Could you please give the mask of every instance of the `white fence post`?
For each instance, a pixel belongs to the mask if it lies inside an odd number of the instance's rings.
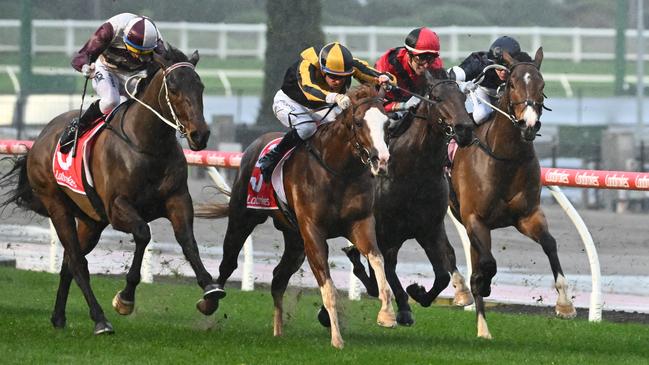
[[[49,269],[49,273],[60,273],[61,263],[62,265],[61,250],[62,247],[60,242],[55,228],[51,220],[48,220],[50,228],[50,246]]]
[[[589,261],[591,272],[592,283],[589,312],[589,321],[594,322],[600,322],[602,318],[602,311],[601,272],[597,251],[592,238],[587,227],[578,213],[570,202],[558,186],[546,186],[566,213],[576,227],[584,245]]]
[[[154,280],[153,275],[153,246],[155,242],[153,235],[153,230],[151,224],[148,224],[151,234],[151,239],[145,250],[143,257],[141,269],[141,282],[148,283],[153,283]]]

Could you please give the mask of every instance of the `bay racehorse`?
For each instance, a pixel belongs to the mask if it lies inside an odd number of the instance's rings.
[[[17,159],[13,170],[2,178],[5,184],[17,179],[18,183],[3,204],[15,203],[51,219],[64,250],[64,257],[60,272],[60,282],[51,321],[55,328],[64,328],[66,323],[65,308],[72,278],[79,286],[90,309],[90,317],[95,323],[94,334],[113,333],[112,325],[108,321],[91,288],[87,261],[85,257],[97,244],[103,230],[110,224],[114,229],[132,234],[135,242],[135,254],[126,278],[126,287],[113,298],[113,306],[121,314],[130,314],[134,308],[136,287],[140,281],[140,270],[145,249],[151,238],[148,222],[163,217],[170,221],[177,240],[196,275],[198,283],[204,291],[203,300],[209,300],[219,292],[201,261],[193,232],[193,207],[187,184],[187,163],[176,137],[176,129],[185,135],[192,150],[204,149],[210,133],[203,116],[202,94],[204,87],[194,68],[199,58],[197,51],[189,58],[171,46],[165,55],[155,55],[148,78],[141,81],[138,95],[140,102],[117,110],[106,130],[97,136],[89,167],[98,199],[93,203],[89,197],[58,185],[53,174],[53,155],[62,131],[78,111],[71,111],[57,116],[43,129],[26,156]],[[175,128],[164,125],[158,115],[162,117]]]
[[[384,257],[386,276],[394,293],[398,309],[397,320],[399,324],[410,325],[414,323],[408,299],[409,295],[423,306],[428,307],[451,280],[449,272],[453,272],[453,284],[456,289],[455,302],[458,306],[471,304],[472,300],[463,278],[457,269],[454,254],[445,232],[444,221],[448,206],[448,183],[444,171],[448,141],[453,136],[462,147],[472,142],[473,121],[465,108],[466,97],[455,82],[449,79],[444,69],[427,75],[425,97],[414,112],[407,114],[401,125],[389,140],[390,159],[387,176],[380,176],[376,189],[376,201],[374,209],[378,245]],[[411,284],[405,291],[396,273],[398,252],[407,239],[415,239],[423,249],[434,270],[435,280],[429,292],[417,284]],[[372,269],[368,277],[357,250],[350,247],[345,250],[354,265],[354,272],[364,285],[369,295],[376,295],[376,283]]]
[[[544,51],[539,47],[533,60],[528,54],[522,53],[514,59],[507,52],[504,57],[510,71],[498,107],[502,112],[495,112],[493,117],[476,129],[474,146],[457,150],[451,173],[451,207],[453,213],[464,225],[471,243],[471,289],[476,303],[477,333],[479,337],[492,338],[487,326],[485,314],[484,298],[490,295],[492,279],[497,271],[496,262],[491,252],[491,230],[511,226],[540,244],[550,263],[558,296],[555,313],[562,318],[573,318],[577,313],[567,293],[568,286],[558,258],[556,241],[549,232],[545,215],[540,206],[541,183],[539,162],[535,153],[533,142],[540,127],[540,119],[544,105],[544,82],[540,69]]]
[[[382,106],[383,98],[372,86],[358,86],[348,93],[353,105],[339,115],[334,122],[323,124],[307,143],[297,147],[284,166],[283,177],[288,206],[294,214],[299,232],[280,210],[252,210],[246,207],[247,188],[250,183],[252,171],[264,146],[273,139],[279,137],[277,133],[262,135],[244,151],[238,176],[233,186],[229,205],[212,206],[204,209],[201,215],[197,210],[197,216],[217,218],[227,215],[229,219],[223,247],[223,259],[220,265],[217,284],[222,288],[237,266],[237,258],[245,240],[255,227],[271,216],[276,228],[283,232],[285,245],[283,255],[273,274],[271,289],[274,302],[274,336],[283,334],[283,296],[290,278],[301,266],[306,256],[320,289],[324,305],[331,319],[331,344],[338,349],[344,345],[340,332],[337,317],[337,294],[329,271],[327,239],[342,236],[353,242],[370,261],[377,274],[379,297],[382,302],[377,321],[380,326],[391,327],[397,325],[391,303],[391,293],[385,279],[382,256],[376,245],[375,224],[372,209],[374,194],[375,175],[385,170],[389,154],[384,139],[383,124],[388,120]]]

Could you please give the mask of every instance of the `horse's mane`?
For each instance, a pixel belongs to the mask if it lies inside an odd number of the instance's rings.
[[[521,52],[511,55],[513,59],[519,62],[533,62],[533,60],[529,54],[521,51]]]
[[[355,103],[362,99],[370,97],[374,97],[378,95],[378,91],[377,91],[375,86],[362,84],[357,86],[356,86],[348,91],[347,95],[352,99],[353,103]]]
[[[179,62],[185,62],[189,61],[187,55],[179,49],[168,43],[165,43],[165,50],[163,54],[157,55],[153,57],[160,57],[162,61],[166,61],[165,63],[171,64]],[[147,69],[147,75],[149,76],[139,83],[138,88],[139,91],[143,90],[150,82],[155,74],[162,68],[159,62],[154,61],[149,63]]]
[[[450,78],[449,77],[449,76],[445,69],[441,68],[437,68],[439,69],[431,69],[430,72],[433,78],[437,79],[441,79],[441,80]]]

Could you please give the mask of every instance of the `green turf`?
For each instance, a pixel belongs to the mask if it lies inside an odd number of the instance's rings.
[[[346,347],[341,352],[331,347],[329,333],[318,324],[315,317],[321,299],[314,292],[291,289],[285,300],[286,321],[284,338],[272,337],[272,302],[268,289],[249,292],[230,290],[216,314],[205,318],[194,309],[194,304],[200,295],[200,289],[194,284],[172,283],[139,285],[136,312],[128,317],[118,316],[110,307],[111,298],[124,284],[125,280],[93,276],[92,283],[97,296],[117,332],[114,336],[92,336],[93,323],[88,319],[88,309],[77,287],[73,284],[67,310],[68,325],[65,330],[53,330],[49,321],[58,279],[57,275],[0,268],[0,352],[3,364],[59,364],[82,363],[105,364],[135,363],[282,364],[519,364],[646,364],[649,357],[649,326],[631,324],[591,323],[581,320],[565,321],[548,317],[489,314],[489,325],[495,340],[488,341],[476,338],[473,313],[446,307],[421,308],[413,305],[416,324],[410,328],[383,329],[374,324],[379,304],[376,300],[365,299],[359,302],[351,302],[340,297],[342,332]]]

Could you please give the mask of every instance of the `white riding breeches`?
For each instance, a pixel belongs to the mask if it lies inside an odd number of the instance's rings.
[[[488,119],[493,112],[492,108],[481,100],[475,96],[478,96],[485,100],[489,101],[490,97],[486,90],[482,87],[478,87],[472,92],[477,95],[470,94],[467,98],[467,102],[466,106],[468,111],[473,113],[473,118],[476,124],[480,125],[480,124]]]
[[[275,95],[273,105],[273,112],[280,122],[287,127],[296,129],[299,136],[303,141],[309,138],[316,132],[319,125],[326,123],[333,122],[342,111],[338,106],[330,107],[320,110],[316,110],[308,108],[299,103],[288,96],[280,89]]]
[[[129,73],[116,72],[115,69],[108,67],[101,62],[101,57],[94,62],[95,67],[94,74],[92,81],[93,88],[100,99],[99,106],[100,110],[105,114],[109,112],[127,99],[124,87],[125,84],[128,79],[135,74],[140,73],[141,71]]]

